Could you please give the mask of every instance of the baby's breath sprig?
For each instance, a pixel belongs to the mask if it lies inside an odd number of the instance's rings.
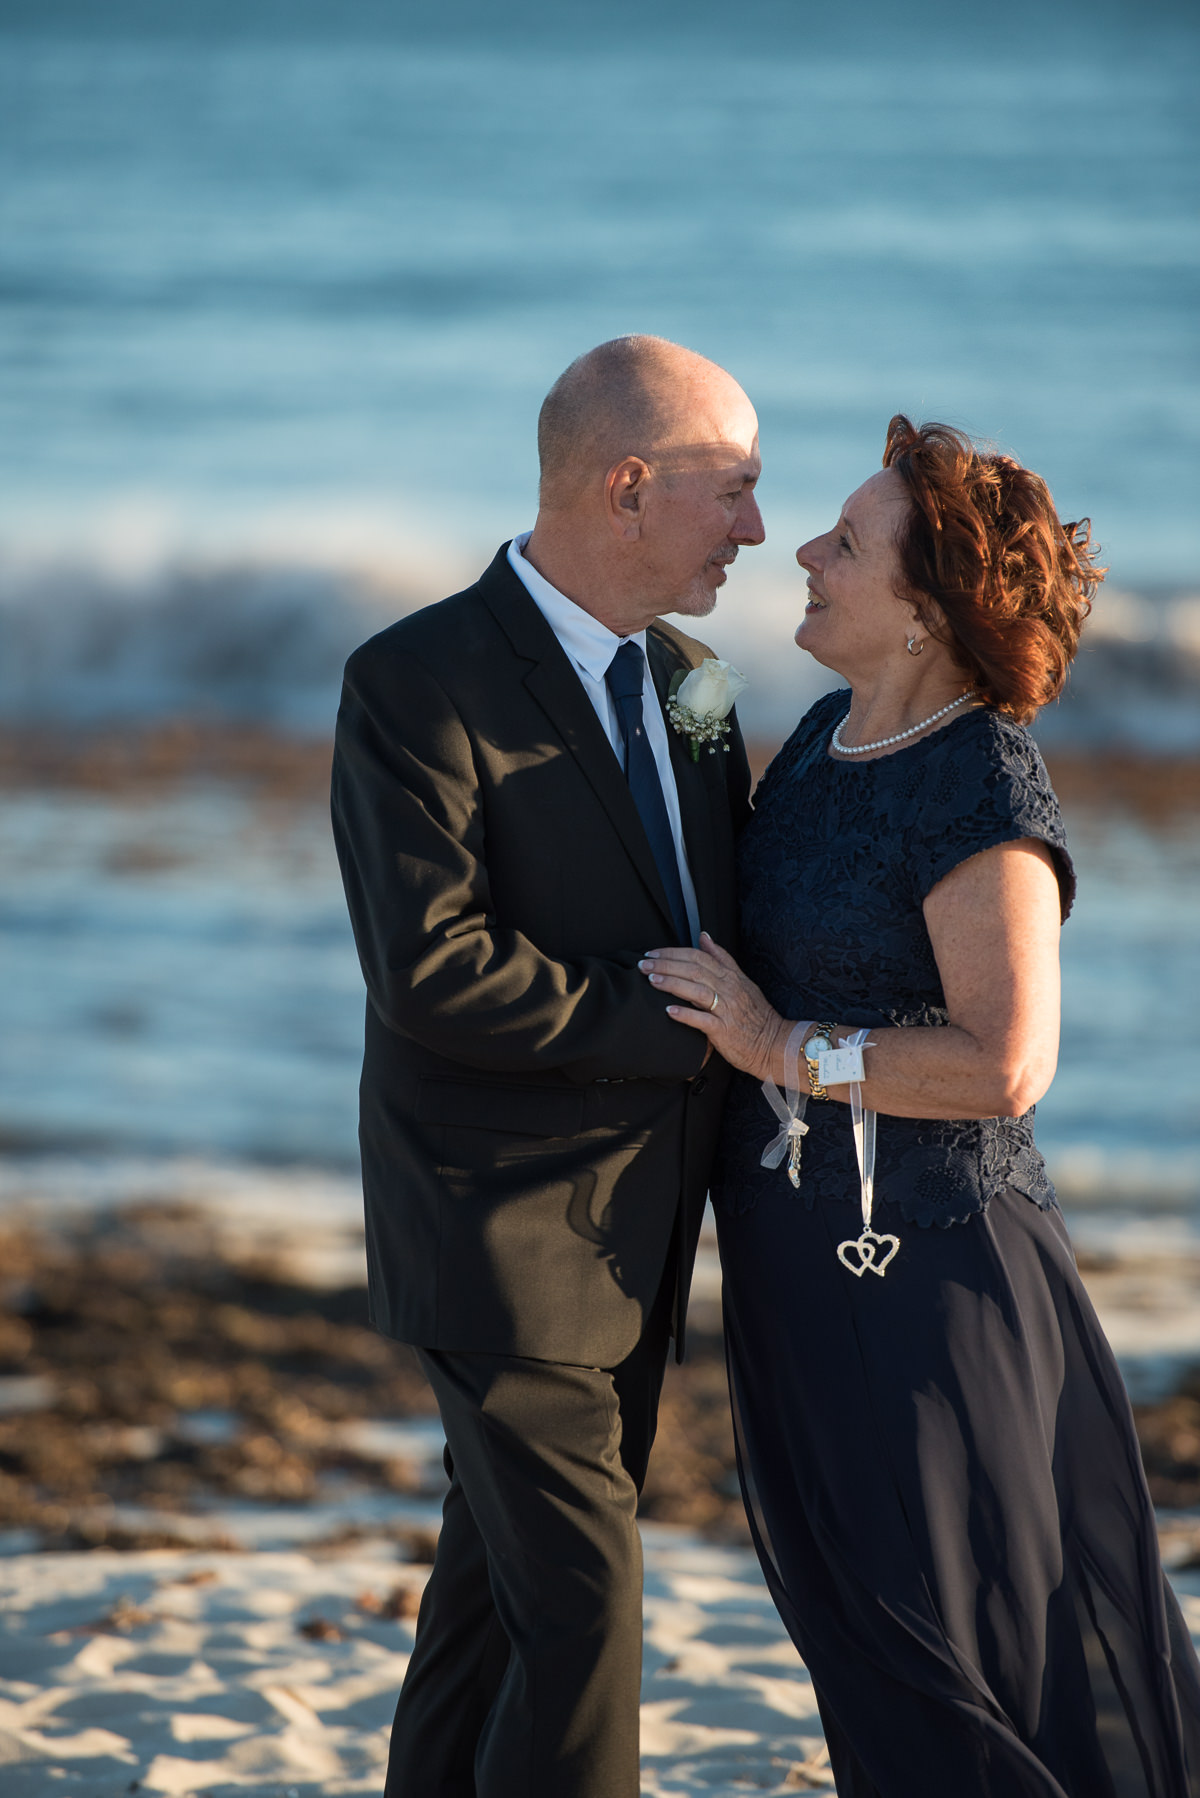
[[[712,716],[700,717],[673,697],[667,702],[667,716],[676,731],[687,738],[692,761],[698,762],[702,745],[707,745],[709,754],[714,754],[722,747],[727,754],[731,745],[722,739],[728,738],[730,727],[728,719]]]

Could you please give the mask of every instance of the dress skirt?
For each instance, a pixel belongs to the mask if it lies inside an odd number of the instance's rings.
[[[730,1379],[741,1476],[754,1539],[773,1598],[816,1686],[840,1798],[1200,1798],[1200,1674],[1181,1613],[1161,1571],[1154,1518],[1124,1384],[1079,1277],[1061,1214],[1007,1188],[984,1213],[947,1228],[917,1228],[880,1213],[875,1227],[899,1234],[901,1247],[883,1277],[851,1275],[836,1258],[838,1241],[858,1235],[858,1203],[805,1202],[778,1176],[744,1212],[719,1211]]]

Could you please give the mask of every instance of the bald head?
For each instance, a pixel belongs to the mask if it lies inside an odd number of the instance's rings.
[[[556,381],[545,398],[539,416],[540,504],[545,511],[571,504],[593,480],[602,479],[607,470],[627,456],[637,456],[666,474],[678,472],[717,446],[704,442],[705,413],[742,392],[726,371],[695,352],[664,339],[645,335],[632,335],[611,340],[577,358]]]
[[[739,548],[763,541],[763,525],[753,492],[761,469],[757,418],[747,395],[726,371],[692,351],[655,337],[630,335],[601,345],[575,361],[557,381],[544,402],[538,424],[542,475],[539,513],[522,555],[553,587],[621,635],[636,634],[664,610],[704,617],[711,609]]]

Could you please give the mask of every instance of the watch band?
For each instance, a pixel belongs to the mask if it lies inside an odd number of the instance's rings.
[[[821,1085],[818,1077],[820,1052],[834,1047],[834,1035],[836,1027],[834,1023],[818,1023],[803,1045],[803,1049],[808,1073],[810,1096],[816,1099],[824,1100],[828,1098],[827,1088]]]

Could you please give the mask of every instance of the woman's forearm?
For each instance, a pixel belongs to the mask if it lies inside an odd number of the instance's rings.
[[[1057,1046],[1041,1042],[1025,1051],[1015,1043],[981,1041],[962,1027],[946,1026],[871,1029],[864,1055],[863,1104],[880,1113],[903,1117],[952,1119],[1020,1115],[1043,1096],[1053,1077]],[[769,1055],[770,1076],[782,1089],[786,1082],[785,1051],[792,1024],[780,1019]],[[831,1101],[849,1103],[850,1086],[842,1085],[827,1088]],[[836,1024],[833,1036],[835,1044],[854,1033],[857,1026]],[[801,1054],[798,1080],[802,1094],[809,1089],[807,1066]]]

